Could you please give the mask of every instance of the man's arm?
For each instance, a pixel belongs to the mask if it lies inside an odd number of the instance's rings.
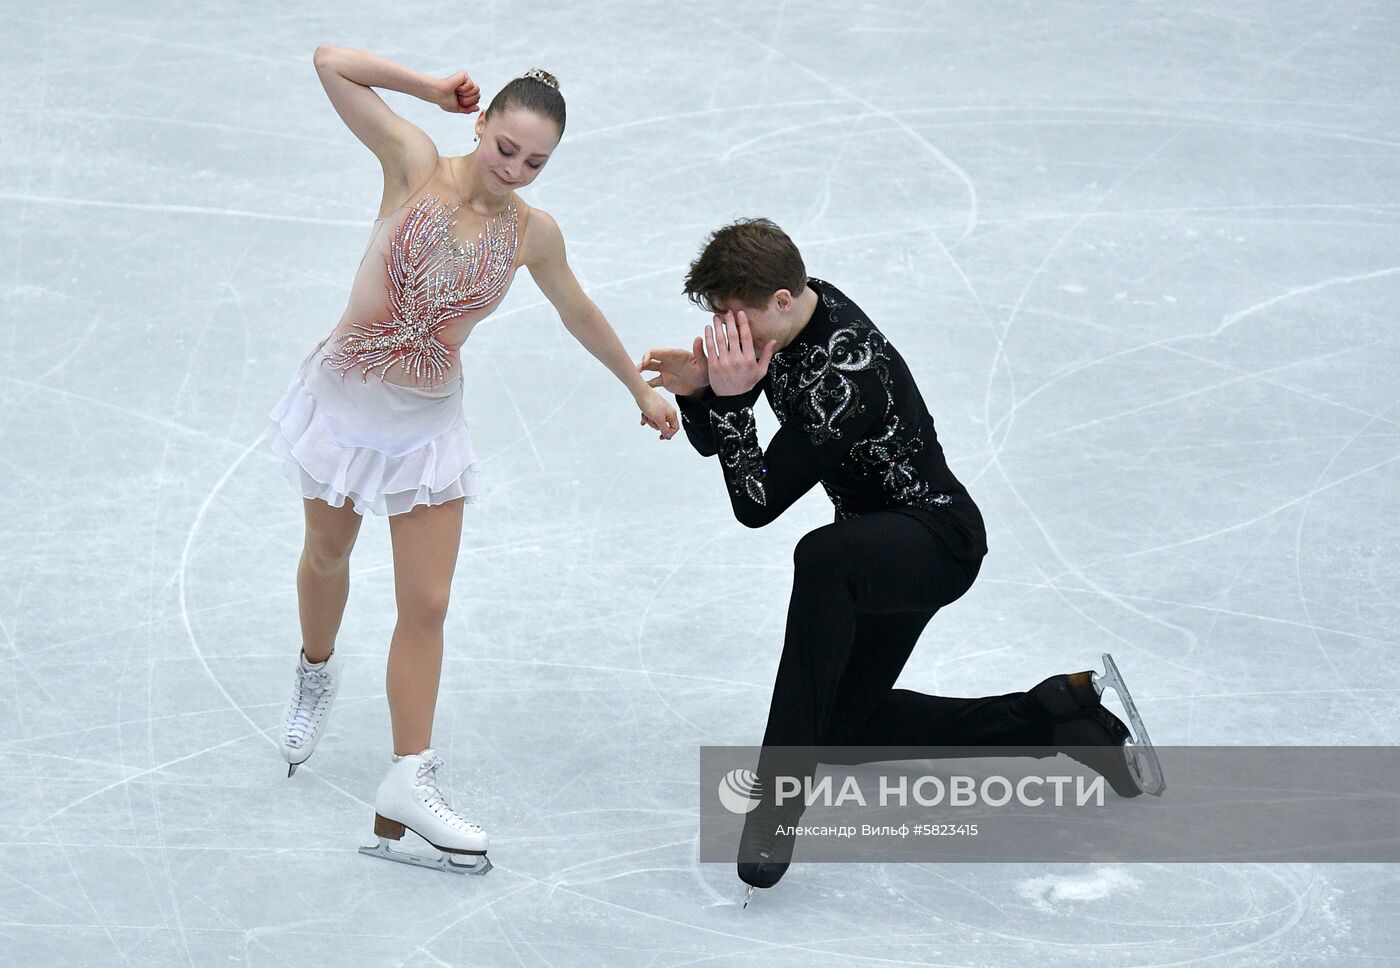
[[[680,412],[682,425],[688,441],[701,456],[713,456],[718,453],[718,445],[710,417],[711,408],[717,398],[709,387],[705,386],[695,393],[688,395],[677,395],[676,399]],[[763,390],[761,383],[737,399],[742,399],[747,406],[752,407]]]
[[[772,522],[844,460],[850,451],[885,416],[884,393],[875,373],[869,372],[844,376],[860,403],[837,417],[823,434],[814,434],[791,419],[774,436],[766,450],[759,444],[752,406],[741,397],[717,397],[710,406],[708,416],[712,435],[721,463],[736,520],[748,527],[757,528]]]

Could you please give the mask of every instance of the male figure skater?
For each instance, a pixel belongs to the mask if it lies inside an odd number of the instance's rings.
[[[750,890],[777,884],[790,862],[793,837],[784,833],[804,809],[799,799],[779,806],[773,797],[775,776],[809,777],[817,764],[817,746],[983,746],[1063,748],[1105,777],[1122,797],[1160,791],[1160,768],[1152,772],[1146,740],[1111,661],[1105,676],[1084,672],[1053,677],[1028,691],[980,698],[948,698],[892,688],[925,626],[938,610],[961,597],[974,581],[987,550],[984,522],[974,501],[949,468],[914,378],[895,348],[852,301],[831,283],[808,277],[801,254],[786,233],[767,219],[747,219],[716,230],[690,268],[684,290],[692,302],[716,315],[690,349],[652,349],[638,368],[659,374],[649,382],[676,394],[686,435],[700,455],[718,455],[736,519],[751,528],[768,524],[819,482],[835,506],[835,521],[804,536],[795,548],[793,585],[784,640],[757,772],[765,797],[746,818],[737,871]],[[765,450],[758,440],[752,407],[763,392],[782,425]],[[1102,689],[1116,687],[1137,728],[1136,737],[1099,702]],[[828,762],[857,762],[828,749]]]

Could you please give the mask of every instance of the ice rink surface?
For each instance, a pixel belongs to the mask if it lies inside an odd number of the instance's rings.
[[[745,912],[733,866],[696,862],[697,745],[757,743],[780,647],[793,543],[831,515],[818,492],[762,532],[733,522],[717,465],[639,428],[628,393],[572,340],[526,274],[465,348],[467,415],[484,467],[484,501],[466,512],[435,738],[455,803],[492,833],[492,874],[460,879],[359,857],[390,750],[382,671],[395,612],[387,525],[368,519],[353,557],[351,599],[339,644],[349,676],[317,756],[290,781],[273,742],[299,639],[293,578],[302,538],[301,503],[258,438],[294,366],[338,319],[380,196],[377,162],[341,125],[319,88],[310,59],[318,42],[368,48],[439,75],[465,67],[489,94],[533,65],[558,74],[571,111],[566,140],[527,197],[561,223],[575,270],[635,356],[650,346],[687,345],[706,320],[678,295],[684,270],[709,231],[737,216],[768,215],[794,235],[811,270],[858,300],[912,365],[952,465],[987,515],[991,553],[972,592],[934,619],[900,684],[955,696],[1014,691],[1114,652],[1159,744],[1392,744],[1397,741],[1400,421],[1400,107],[1400,23],[1392,3],[574,3],[4,3],[0,24],[0,793],[0,965],[27,966],[895,966],[1366,965],[1395,963],[1400,880],[1393,865],[805,865]],[[389,94],[449,154],[471,149],[468,120]]]

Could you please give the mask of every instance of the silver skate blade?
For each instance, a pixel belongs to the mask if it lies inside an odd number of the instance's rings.
[[[392,846],[395,842],[380,837],[375,846],[361,846],[358,850],[361,854],[395,862],[460,875],[484,875],[492,869],[492,864],[486,855],[461,855],[441,853],[436,857],[431,857],[396,849]],[[459,862],[459,858],[471,857],[471,862]]]
[[[288,768],[287,776],[288,778],[292,777],[298,768],[299,764],[289,763]]]
[[[755,889],[751,884],[747,889],[742,907],[746,909],[755,892]]]
[[[1106,669],[1102,677],[1096,676],[1095,687],[1100,694],[1109,689],[1113,689],[1127,714],[1133,738],[1123,745],[1129,768],[1142,791],[1155,796],[1161,796],[1165,789],[1165,780],[1161,765],[1136,706],[1110,653],[1104,653],[1102,657]]]

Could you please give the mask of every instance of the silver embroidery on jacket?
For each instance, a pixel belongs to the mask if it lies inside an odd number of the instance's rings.
[[[718,454],[734,494],[766,507],[766,493],[763,480],[766,469],[765,457],[758,443],[756,426],[752,407],[745,407],[731,413],[723,413],[711,410],[709,416],[717,447]]]
[[[821,301],[831,320],[841,326],[829,339],[826,346],[807,346],[794,361],[775,353],[769,372],[774,403],[782,424],[795,417],[816,446],[841,437],[839,424],[873,402],[861,400],[858,386],[848,375],[874,369],[884,393],[883,408],[886,418],[880,430],[855,443],[840,468],[857,477],[874,479],[892,507],[940,507],[953,503],[952,495],[935,491],[920,476],[912,460],[926,445],[917,430],[905,433],[895,407],[887,344],[882,334],[857,313],[854,321],[840,313],[851,304],[829,293],[820,294]],[[835,508],[838,519],[853,517],[858,513],[848,509],[842,496],[823,480],[824,487]]]
[[[933,507],[953,503],[950,495],[932,490],[928,482],[921,479],[911,459],[923,449],[924,441],[918,433],[901,435],[899,417],[891,414],[879,437],[869,437],[854,446],[849,457],[849,466],[856,475],[875,479],[892,502],[897,506]]]
[[[769,372],[774,400],[786,417],[795,419],[816,447],[841,437],[841,424],[864,410],[867,405],[851,375],[875,369],[889,394],[888,356],[884,339],[875,329],[864,326],[846,326],[832,333],[825,345],[810,345],[802,348],[795,360],[779,359],[776,353]]]

